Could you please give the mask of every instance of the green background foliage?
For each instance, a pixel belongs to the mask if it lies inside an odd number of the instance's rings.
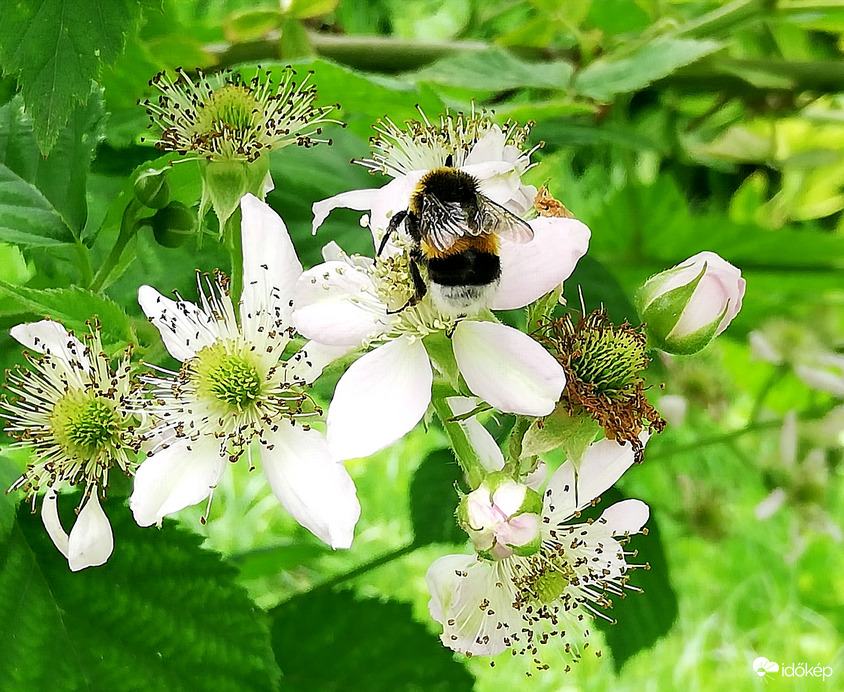
[[[208,1],[24,2],[0,8],[0,359],[5,368],[21,361],[20,349],[6,334],[14,324],[51,316],[78,330],[97,315],[109,349],[133,342],[144,361],[174,367],[134,300],[140,283],[195,296],[195,270],[227,269],[227,256],[211,233],[175,249],[161,246],[145,224],[116,257],[113,251],[138,169],[168,164],[145,138],[148,119],[136,102],[154,95],[147,81],[159,70],[236,67],[246,77],[257,68],[312,70],[320,104],[339,103],[346,128],[326,127],[333,145],[273,152],[270,161],[275,188],[267,200],[285,218],[305,267],[319,262],[321,245],[333,239],[349,252],[372,253],[358,213],[339,209],[311,236],[311,203],[339,192],[385,183],[348,160],[367,156],[372,123],[385,115],[395,121],[454,110],[488,109],[496,120],[536,121],[529,144],[539,144],[529,182],[543,184],[593,230],[590,251],[566,286],[569,303],[605,304],[614,320],[638,321],[630,297],[647,277],[707,248],[739,266],[749,283],[742,311],[726,333],[698,356],[654,358],[650,399],[669,419],[669,428],[649,443],[644,462],[620,480],[621,492],[650,504],[653,530],[634,544],[652,568],[631,578],[645,593],[632,593],[610,613],[619,621],[596,634],[603,656],[527,678],[519,659],[467,660],[442,649],[427,611],[426,569],[437,556],[467,550],[451,520],[458,476],[440,429],[418,430],[386,451],[348,464],[364,508],[352,550],[332,553],[286,515],[259,478],[237,463],[221,481],[206,525],[195,507],[159,530],[134,528],[123,498],[110,494],[107,510],[115,528],[115,552],[108,565],[72,575],[18,495],[0,496],[0,687],[11,690],[71,689],[584,690],[765,689],[749,665],[754,658],[825,665],[844,675],[844,555],[840,541],[842,518],[842,384],[823,388],[804,373],[823,357],[844,352],[844,110],[844,10],[835,0],[575,0],[374,0]],[[195,208],[201,191],[195,163],[180,163],[169,169],[173,199]],[[25,467],[25,455],[4,443],[0,477],[7,488]],[[781,363],[763,362],[748,345],[754,330],[779,343]],[[778,433],[789,410],[798,417],[797,456],[783,454]],[[759,503],[778,489],[784,501],[770,517],[758,518]],[[326,402],[342,369],[335,365],[316,389]],[[821,682],[770,680],[779,689],[821,689]],[[501,439],[512,422],[506,416],[487,425]]]

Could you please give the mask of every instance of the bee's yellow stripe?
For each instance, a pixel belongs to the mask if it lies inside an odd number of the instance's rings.
[[[498,255],[498,245],[497,238],[491,234],[483,234],[478,236],[465,236],[457,238],[453,244],[445,251],[441,251],[428,243],[424,237],[421,241],[420,247],[424,256],[428,258],[441,258],[458,254],[470,249],[480,252]]]

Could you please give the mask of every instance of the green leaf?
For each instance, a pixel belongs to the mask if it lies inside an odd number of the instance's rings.
[[[135,336],[130,322],[124,310],[116,303],[108,298],[76,286],[52,289],[36,289],[13,285],[0,280],[0,294],[10,297],[20,309],[19,312],[32,312],[41,317],[47,317],[60,322],[67,328],[78,333],[87,332],[86,322],[91,320],[95,316],[99,318],[106,343],[122,342],[135,342]]]
[[[14,483],[18,476],[14,462],[5,456],[0,456],[0,542],[5,541],[14,524],[17,507],[17,497],[13,494],[7,494],[6,491]]]
[[[440,449],[428,454],[417,468],[411,480],[409,495],[410,513],[414,535],[414,544],[420,546],[435,543],[446,543],[461,544],[466,541],[467,535],[457,524],[454,511],[459,499],[457,488],[463,485],[463,474],[452,453],[447,449]]]
[[[350,591],[334,592],[319,590],[294,597],[271,611],[273,647],[283,672],[282,692],[343,692],[354,689],[370,692],[471,692],[475,680],[427,628],[412,620],[410,604],[372,599],[358,599]]]
[[[102,137],[103,107],[100,92],[96,91],[85,106],[74,109],[67,124],[62,130],[49,156],[42,156],[32,128],[32,121],[24,111],[22,99],[18,96],[0,109],[0,162],[43,194],[70,229],[78,235],[85,223],[87,216],[86,186],[88,173],[95,148]]]
[[[387,115],[398,124],[409,118],[420,119],[416,105],[422,108],[429,117],[435,118],[443,109],[442,101],[427,87],[422,87],[406,80],[367,74],[336,64],[324,59],[317,59],[297,61],[292,64],[300,76],[311,69],[314,73],[310,81],[317,86],[318,106],[339,102],[341,109],[338,118],[347,123],[350,130],[363,137],[368,137],[374,134],[371,128],[375,119]],[[283,63],[269,64],[261,63],[273,73],[285,68]],[[248,79],[256,72],[251,69],[242,69],[241,74]],[[295,148],[289,147],[282,152],[284,156]],[[365,155],[368,149],[366,145],[360,155]],[[322,149],[320,145],[315,151]]]
[[[293,17],[300,19],[306,19],[323,15],[333,11],[339,3],[339,0],[292,0],[287,7],[286,12]]]
[[[52,205],[36,187],[24,180],[5,165],[0,163],[0,242],[6,242],[33,247],[40,247],[56,246],[73,242],[74,238],[69,228]]]
[[[487,50],[457,54],[446,57],[429,66],[408,75],[415,80],[479,90],[499,91],[531,87],[551,89],[566,89],[573,73],[573,68],[570,63],[560,60],[549,62],[530,63],[515,57],[503,49],[495,47]]]
[[[573,416],[568,415],[564,404],[560,404],[550,415],[532,422],[523,440],[521,458],[543,454],[561,447],[565,452],[567,459],[572,461],[577,468],[587,447],[593,442],[600,431],[600,426],[591,418],[583,413]],[[537,425],[541,420],[542,426]]]
[[[91,89],[91,81],[97,77],[101,65],[113,63],[123,49],[125,33],[134,27],[140,14],[141,3],[131,0],[111,0],[105,3],[100,0],[41,0],[37,3],[22,2],[6,3],[0,17],[0,59],[6,72],[17,73],[23,99],[33,120],[35,133],[41,150],[46,154],[52,149],[75,107],[87,102]]]
[[[652,646],[655,642],[669,632],[678,614],[677,597],[670,580],[665,552],[656,520],[652,515],[647,523],[648,535],[634,535],[625,549],[629,551],[638,551],[637,557],[627,559],[637,564],[649,564],[649,569],[638,569],[632,572],[629,585],[642,589],[642,594],[628,590],[624,598],[613,598],[613,608],[606,613],[616,620],[616,625],[596,617],[597,626],[603,631],[613,655],[613,662],[616,672],[620,670],[624,663],[637,653]],[[602,494],[601,510],[624,498],[619,491],[612,489]]]
[[[218,555],[199,548],[202,539],[167,522],[162,530],[137,528],[127,508],[108,502],[106,507],[115,535],[115,552],[106,564],[73,574],[44,531],[40,518],[23,506],[9,538],[0,547],[0,615],[4,624],[0,636],[0,676],[6,689],[22,690],[138,692],[263,691],[276,689],[279,672],[271,653],[269,633],[264,617],[234,580],[236,570],[222,562]],[[60,505],[66,510],[65,527],[72,521],[76,498],[60,497]]]
[[[635,92],[687,65],[692,63],[720,49],[723,44],[712,40],[700,40],[663,37],[645,43],[632,53],[620,56],[611,54],[587,66],[574,79],[573,87],[576,92],[599,100],[611,100],[615,94]]]

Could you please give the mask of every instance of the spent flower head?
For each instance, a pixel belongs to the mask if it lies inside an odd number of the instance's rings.
[[[30,450],[32,457],[25,472],[9,490],[23,489],[34,504],[38,491],[48,489],[42,506],[42,517],[49,534],[74,571],[104,563],[112,552],[113,540],[109,523],[100,505],[100,497],[105,495],[111,469],[115,468],[128,476],[134,468],[134,457],[139,445],[134,416],[129,413],[138,387],[131,373],[130,352],[127,348],[114,370],[102,346],[98,326],[93,326],[82,342],[56,322],[47,320],[36,323],[18,325],[11,330],[12,336],[26,346],[40,353],[37,357],[26,353],[30,369],[17,368],[8,374],[6,387],[12,397],[4,397],[0,409],[8,420],[7,432],[17,439],[15,446]],[[69,536],[62,529],[56,508],[57,490],[68,486],[80,486],[82,493],[77,520]]]
[[[647,341],[642,329],[632,327],[627,321],[621,325],[613,324],[602,308],[574,321],[570,313],[543,326],[540,338],[562,365],[566,373],[567,382],[562,399],[570,416],[585,412],[601,425],[608,438],[630,443],[636,451],[637,458],[641,457],[642,447],[639,437],[642,431],[660,432],[666,424],[645,396],[646,387],[643,375],[650,361],[647,352]]]

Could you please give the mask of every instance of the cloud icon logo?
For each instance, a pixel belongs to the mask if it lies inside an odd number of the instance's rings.
[[[764,657],[758,657],[753,662],[752,667],[754,671],[758,676],[763,677],[769,674],[775,673],[779,671],[779,665],[775,662],[770,661]]]

